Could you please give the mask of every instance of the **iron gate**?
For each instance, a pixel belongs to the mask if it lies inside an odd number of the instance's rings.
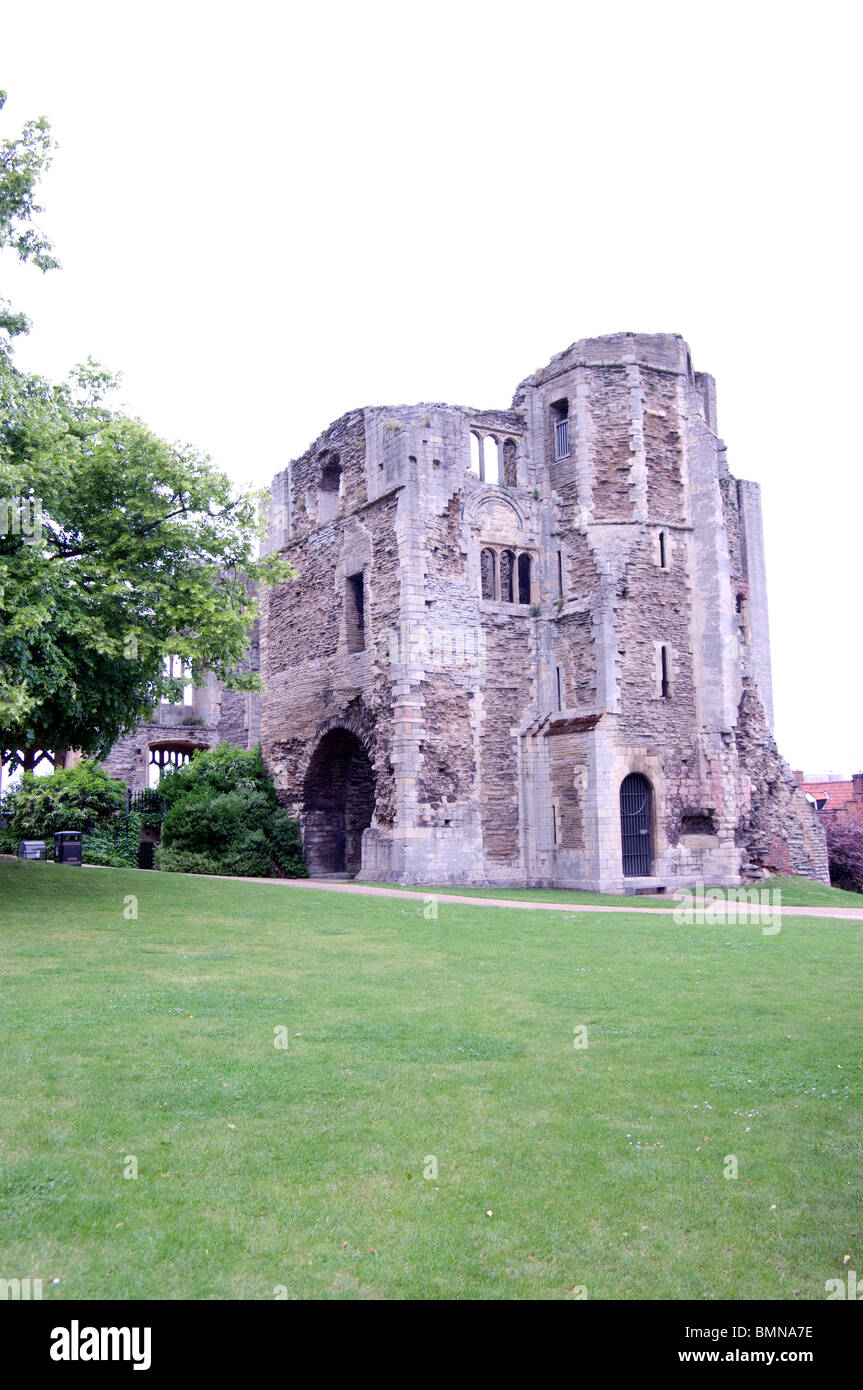
[[[649,876],[651,871],[650,815],[651,809],[651,788],[646,778],[639,773],[631,773],[623,781],[620,791],[620,807],[623,872],[624,876]]]

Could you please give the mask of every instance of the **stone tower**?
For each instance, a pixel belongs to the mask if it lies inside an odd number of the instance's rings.
[[[262,748],[284,804],[300,816],[310,871],[398,882],[568,886],[599,890],[738,883],[755,869],[774,868],[827,879],[822,830],[773,742],[771,679],[759,488],[731,477],[717,429],[714,380],[693,370],[687,345],[679,336],[626,334],[577,342],[519,385],[509,410],[479,411],[439,404],[354,410],[339,419],[273,481],[267,545],[294,561],[299,578],[263,595],[261,624]]]

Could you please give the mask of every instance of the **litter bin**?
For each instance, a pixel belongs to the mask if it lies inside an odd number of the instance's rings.
[[[46,860],[46,846],[44,841],[20,841],[17,847],[17,856],[20,859],[33,860]]]
[[[54,839],[54,863],[82,866],[82,832],[78,831],[56,832]]]

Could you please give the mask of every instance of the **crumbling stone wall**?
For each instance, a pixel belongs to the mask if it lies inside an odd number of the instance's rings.
[[[741,770],[747,779],[747,792],[738,827],[737,838],[746,851],[751,865],[774,872],[803,875],[829,883],[828,857],[823,827],[788,765],[779,753],[767,720],[756,684],[750,676],[744,679],[736,737]]]
[[[151,749],[167,745],[189,752],[212,747],[221,742],[228,742],[242,748],[250,748],[260,741],[260,695],[231,690],[211,676],[206,684],[193,690],[191,704],[161,704],[153,711],[150,719],[140,722],[134,731],[114,744],[102,765],[110,776],[126,782],[134,791],[148,786]],[[260,670],[259,624],[256,620],[249,634],[249,644],[244,663],[245,669]]]
[[[319,753],[334,730],[346,730],[368,757],[375,791],[372,823],[354,832],[364,876],[413,882],[540,883],[622,889],[619,792],[625,776],[637,771],[651,787],[651,885],[738,881],[750,857],[764,864],[782,857],[820,876],[823,862],[816,835],[790,792],[769,732],[770,674],[758,489],[731,478],[717,430],[713,378],[694,372],[685,342],[675,335],[620,334],[574,344],[518,386],[509,410],[486,411],[432,404],[367,409],[343,415],[273,481],[268,544],[293,558],[300,577],[265,597],[262,621],[263,746],[282,798],[317,835],[308,783],[309,767],[341,786],[339,770]],[[500,462],[499,482],[471,471],[471,435]],[[361,827],[366,813],[323,803],[317,809]],[[570,454],[557,459],[555,428],[566,422]]]

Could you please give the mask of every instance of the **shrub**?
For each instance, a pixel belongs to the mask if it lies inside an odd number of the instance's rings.
[[[184,851],[176,851],[159,844],[155,852],[155,866],[157,870],[190,874],[217,875],[223,872],[220,860],[214,859],[207,855]]]
[[[170,807],[176,801],[200,793],[210,795],[218,792],[228,793],[243,785],[253,786],[259,783],[268,790],[273,805],[277,804],[276,794],[265,767],[259,746],[249,750],[242,749],[224,741],[210,749],[199,751],[190,762],[166,772],[159,786],[159,793]]]
[[[113,827],[122,820],[123,828],[126,789],[123,783],[110,778],[95,762],[84,760],[73,768],[56,770],[49,777],[37,777],[31,772],[24,772],[20,785],[3,798],[4,819],[9,817],[0,837],[3,852],[14,853],[20,840],[44,839],[49,847],[49,857],[53,852],[53,835],[59,830],[79,830],[88,834],[101,833],[108,827]]]
[[[137,812],[130,812],[127,826],[124,816],[112,823],[104,822],[82,837],[82,859],[84,863],[115,867],[137,867],[141,828],[141,818]]]
[[[16,834],[13,828],[4,819],[2,825],[0,825],[0,854],[15,854],[17,850],[17,845],[21,837]]]
[[[298,824],[278,804],[275,789],[264,765],[260,749],[243,750],[226,743],[198,754],[190,763],[167,774],[159,788],[169,807],[163,824],[162,843],[156,855],[156,868],[169,871],[260,877],[269,875],[273,864],[280,873],[294,877],[306,877]]]
[[[288,877],[308,877],[308,871],[305,864],[299,825],[296,819],[292,817],[282,808],[278,808],[270,821],[270,847],[273,860],[282,874]]]
[[[850,820],[838,820],[831,816],[825,824],[831,882],[833,886],[863,894],[863,825]]]

